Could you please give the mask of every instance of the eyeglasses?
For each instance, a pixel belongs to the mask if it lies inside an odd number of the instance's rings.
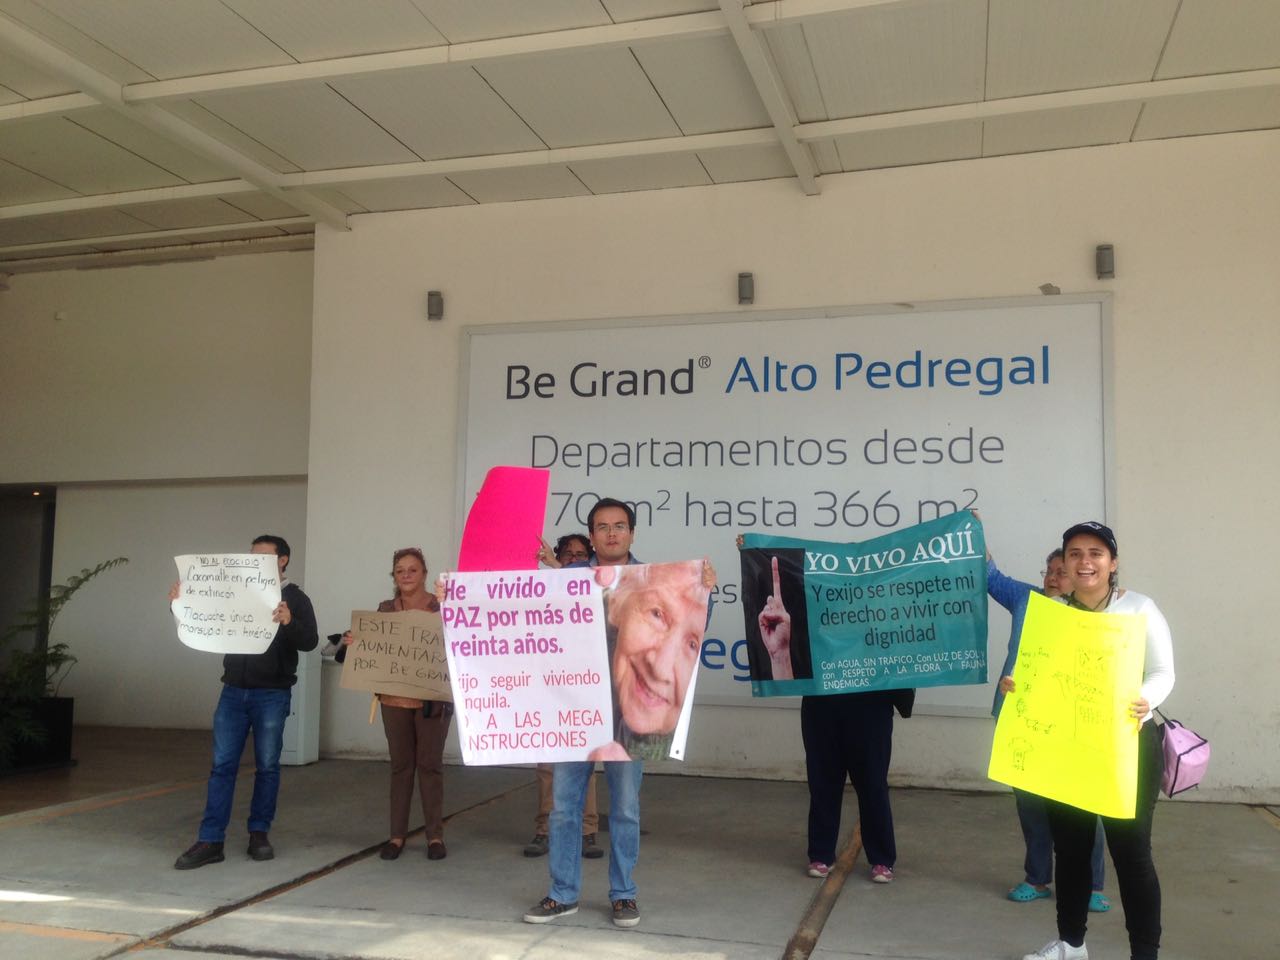
[[[595,534],[603,535],[612,532],[621,534],[630,530],[630,524],[627,522],[617,522],[612,524],[606,523],[600,523],[595,525],[592,529]]]
[[[566,561],[585,560],[589,558],[589,553],[584,550],[573,550],[563,552],[559,555],[558,559],[562,562]]]

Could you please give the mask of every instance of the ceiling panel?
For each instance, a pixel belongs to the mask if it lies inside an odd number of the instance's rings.
[[[125,208],[128,214],[158,230],[169,229],[180,229],[243,222],[250,219],[244,212],[217,198],[198,198],[192,199],[133,204]]]
[[[408,0],[281,0],[223,0],[223,2],[299,62],[441,45],[446,40]]]
[[[1134,135],[1134,140],[1144,140],[1280,127],[1280,87],[1263,88],[1199,94],[1182,97],[1163,98],[1146,104]]]
[[[696,155],[690,154],[669,155],[576,162],[570,165],[573,172],[595,194],[661,189],[710,184],[712,180]]]
[[[419,158],[326,84],[299,84],[250,92],[202,97],[198,102],[212,113],[305,170],[313,170],[414,161]]]
[[[628,48],[582,51],[529,57],[483,65],[479,72],[551,148],[675,136],[681,132]]]
[[[875,6],[838,16],[820,17],[805,24],[805,34],[826,107],[832,119],[982,100],[984,84],[987,0],[931,0],[907,5]]]
[[[443,176],[426,177],[382,180],[343,186],[340,191],[370,212],[428,208],[472,204],[474,200]]]
[[[1180,0],[1073,0],[1069,3],[1029,3],[1024,0],[991,0],[986,97],[996,99],[1151,80]]]
[[[1128,102],[1095,105],[992,118],[984,121],[983,150],[984,156],[993,156],[1124,142],[1129,141],[1142,104]]]
[[[976,158],[982,155],[983,130],[981,121],[956,122],[876,131],[839,137],[835,141],[843,169],[849,171]]]
[[[0,206],[6,206],[62,199],[77,196],[76,192],[14,164],[0,160]]]
[[[822,174],[841,173],[843,169],[836,145],[832,141],[827,140],[823,141],[810,141],[805,144],[814,160],[817,171]]]
[[[638,46],[633,53],[685,135],[771,126],[771,121],[733,38],[725,37],[677,40]]]
[[[715,183],[721,183],[795,177],[795,171],[781,146],[750,146],[701,151],[697,155]]]
[[[803,27],[799,24],[788,24],[784,26],[762,30],[762,36],[778,69],[778,74],[796,112],[800,122],[814,122],[831,119],[824,103]]]
[[[76,92],[75,86],[50,76],[28,65],[12,56],[0,57],[0,84],[22,97],[28,99],[36,99]]]
[[[410,0],[451,43],[457,43],[499,37],[505,37],[610,23],[609,17],[597,0]]]
[[[118,210],[108,209],[94,209],[81,211],[58,213],[40,217],[0,221],[0,244],[9,245],[80,239],[148,231],[152,227]]]
[[[1183,0],[1157,74],[1158,79],[1275,67],[1280,66],[1280,4],[1274,0]]]
[[[163,135],[113,110],[103,107],[76,112],[68,118],[70,122],[87,129],[109,141],[192,183],[215,181],[232,177],[234,173],[222,166],[173,142]]]
[[[7,14],[33,32],[61,47],[89,67],[102,73],[119,83],[141,82],[152,78],[144,70],[108,49],[91,36],[46,8],[55,5],[48,0],[38,3],[33,0],[0,0],[0,12]]]
[[[599,0],[615,22],[634,21],[720,9],[716,0]]]
[[[587,195],[589,191],[566,166],[557,165],[515,169],[479,171],[455,175],[450,177],[465,193],[480,203],[552,198]]]
[[[163,109],[234,149],[250,159],[274,172],[283,173],[299,172],[301,168],[196,102],[188,100],[176,100],[163,103]]]
[[[543,149],[545,145],[475,70],[468,66],[453,66],[336,81],[332,86],[424,160]]]
[[[180,178],[62,117],[48,116],[5,123],[0,141],[0,159],[4,159],[82,194],[96,194],[182,184]]]
[[[221,198],[227,203],[257,219],[266,220],[301,216],[301,211],[278,199],[274,195],[263,193],[236,194]]]
[[[218,0],[41,0],[41,4],[67,23],[98,41],[102,46],[157,78],[170,78],[293,62],[287,54]]]

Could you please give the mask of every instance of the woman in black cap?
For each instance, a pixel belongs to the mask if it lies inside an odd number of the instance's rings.
[[[1123,904],[1132,960],[1154,960],[1158,957],[1161,907],[1160,886],[1151,854],[1150,836],[1155,803],[1163,770],[1163,755],[1159,732],[1151,720],[1153,711],[1169,694],[1175,681],[1171,637],[1166,620],[1151,598],[1117,586],[1118,550],[1112,529],[1097,522],[1084,522],[1067,529],[1062,538],[1066,572],[1074,590],[1061,599],[1073,607],[1089,611],[1145,615],[1146,641],[1142,684],[1137,698],[1130,703],[1129,715],[1140,722],[1138,749],[1137,798],[1134,819],[1102,818]],[[1057,801],[1045,799],[1057,860],[1057,920],[1059,937],[1023,960],[1088,960],[1084,941],[1091,884],[1090,856],[1095,830],[1095,814]]]

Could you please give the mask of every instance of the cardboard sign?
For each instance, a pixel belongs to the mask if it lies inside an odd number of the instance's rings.
[[[419,610],[397,612],[353,611],[351,620],[352,644],[347,647],[340,684],[344,688],[427,700],[448,701],[453,699],[439,613]]]

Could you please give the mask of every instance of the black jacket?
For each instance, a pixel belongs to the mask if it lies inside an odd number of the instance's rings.
[[[316,649],[319,639],[316,618],[310,600],[300,588],[291,582],[282,588],[282,598],[289,608],[292,621],[287,625],[280,625],[271,644],[265,652],[256,655],[228,654],[224,656],[222,682],[236,687],[254,689],[270,688],[287,689],[296,683],[298,653]]]

